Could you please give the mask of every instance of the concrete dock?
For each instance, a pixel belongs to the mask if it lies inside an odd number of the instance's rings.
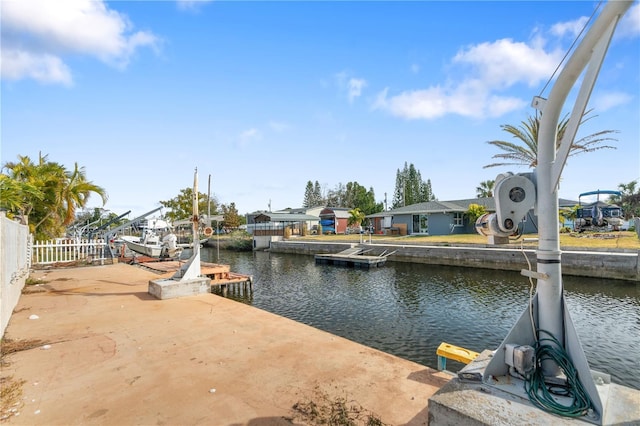
[[[312,401],[319,405],[340,398],[390,425],[423,425],[428,423],[428,399],[450,379],[448,375],[261,310],[210,294],[159,301],[147,293],[148,281],[158,277],[152,272],[132,265],[115,265],[38,271],[31,277],[44,279],[44,285],[28,286],[28,293],[22,295],[7,328],[5,338],[21,342],[38,342],[31,348],[4,356],[2,375],[23,384],[14,409],[3,422],[10,424],[51,425],[91,424],[114,425],[143,424],[270,425],[306,423],[293,407]]]

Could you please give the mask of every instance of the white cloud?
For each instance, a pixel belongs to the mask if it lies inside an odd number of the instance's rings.
[[[449,114],[454,114],[471,118],[498,117],[510,111],[521,108],[527,104],[524,100],[517,98],[492,95],[487,91],[473,87],[475,83],[470,81],[453,89],[436,87],[420,90],[406,91],[390,98],[387,97],[388,88],[379,93],[373,105],[373,109],[383,109],[388,111],[393,115],[408,119],[418,119],[433,120]]]
[[[276,132],[281,133],[289,129],[290,127],[287,123],[274,121],[269,121],[268,125],[272,130]]]
[[[335,74],[335,80],[337,85],[340,90],[346,92],[347,99],[351,104],[356,98],[361,96],[363,88],[367,86],[367,83],[365,79],[351,77],[349,73],[345,71]]]
[[[633,98],[632,96],[626,93],[618,92],[606,92],[608,93],[601,94],[593,99],[592,99],[591,103],[598,112],[602,112],[620,105],[628,104]]]
[[[374,109],[386,109],[394,115],[410,119],[431,119],[438,118],[444,115],[449,111],[447,103],[447,97],[439,87],[433,87],[428,89],[420,90],[406,91],[387,99],[388,88],[379,93],[374,104]]]
[[[179,10],[197,11],[201,6],[212,1],[213,0],[177,0],[177,6]]]
[[[367,84],[364,79],[350,78],[348,84],[348,96],[349,102],[353,102],[354,99],[361,96],[362,90]]]
[[[460,52],[453,58],[453,62],[472,66],[475,73],[489,86],[493,88],[508,88],[517,83],[525,83],[532,87],[544,79],[549,77],[561,59],[563,53],[558,50],[547,52],[543,49],[544,44],[537,38],[535,42],[530,45],[522,42],[515,42],[509,39],[503,39],[490,43],[482,43]]]
[[[69,86],[73,83],[69,68],[58,57],[46,54],[33,54],[29,52],[15,49],[3,48],[0,52],[1,71],[3,79],[14,80],[18,80],[22,78],[30,78],[42,83],[48,84],[57,83]]]
[[[629,38],[637,37],[640,33],[640,3],[635,2],[628,10],[619,22],[615,34],[616,37]],[[588,22],[588,17],[582,17],[573,21],[558,23],[552,26],[550,30],[551,35],[558,37],[568,37],[575,38]]]
[[[616,36],[631,38],[640,35],[640,3],[635,2],[630,8],[620,21],[617,29],[616,30]]]
[[[409,119],[421,119],[432,120],[451,114],[474,118],[498,117],[511,111],[525,107],[529,101],[512,96],[500,94],[517,85],[535,87],[551,76],[563,53],[557,49],[549,52],[544,50],[545,40],[538,33],[527,43],[504,39],[469,46],[461,50],[452,58],[450,80],[444,85],[437,84],[423,89],[407,90],[389,97],[388,88],[379,93],[372,106],[376,109],[386,110],[393,115]],[[457,80],[454,78],[461,68],[466,77]]]
[[[48,81],[69,84],[71,80],[71,73],[63,58],[66,54],[77,54],[93,56],[110,65],[121,68],[126,67],[132,56],[140,47],[158,48],[159,40],[153,33],[145,31],[133,31],[133,26],[126,16],[108,8],[101,0],[71,0],[59,1],[39,0],[3,1],[1,16],[3,47],[13,53],[2,57],[2,78],[20,79],[25,78],[37,78],[33,75],[40,75],[42,67],[46,63],[51,75],[59,74],[59,78]],[[23,58],[31,58],[30,63]]]
[[[568,37],[575,38],[584,28],[587,23],[589,18],[585,16],[572,21],[557,23],[552,26],[550,30],[551,34],[557,37]]]
[[[494,96],[490,96],[485,104],[485,109],[487,117],[496,118],[513,111],[518,110],[523,108],[530,104],[530,102],[516,97],[505,97],[496,95]]]
[[[244,148],[253,142],[258,141],[262,139],[262,135],[259,130],[255,128],[253,128],[242,131],[238,137],[238,145],[240,148]]]

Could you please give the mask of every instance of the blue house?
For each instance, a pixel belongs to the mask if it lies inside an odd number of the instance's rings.
[[[467,199],[447,201],[432,201],[414,204],[366,216],[373,224],[375,233],[407,235],[441,235],[475,233],[475,222],[470,222],[466,214],[471,204],[483,205],[487,212],[495,212],[495,202],[493,197]],[[537,225],[538,221],[532,209],[523,219],[521,227],[523,233],[538,233]],[[560,208],[576,206],[577,202],[560,198],[559,202]]]

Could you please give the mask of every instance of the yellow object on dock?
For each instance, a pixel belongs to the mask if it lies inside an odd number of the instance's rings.
[[[460,347],[443,342],[441,343],[436,352],[438,356],[438,369],[442,370],[446,369],[446,359],[450,359],[467,364],[469,363],[479,356],[479,353]]]

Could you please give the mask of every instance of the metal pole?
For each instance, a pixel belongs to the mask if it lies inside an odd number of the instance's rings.
[[[208,184],[207,203],[207,223],[209,227],[211,226],[211,222],[210,203],[210,198],[211,178],[211,174],[209,174],[208,179]]]
[[[561,343],[565,341],[562,302],[563,290],[561,268],[561,255],[559,241],[558,185],[553,176],[559,177],[566,160],[566,155],[556,160],[557,138],[557,125],[563,106],[570,91],[586,66],[592,59],[602,61],[610,38],[618,20],[631,5],[632,1],[610,1],[604,8],[601,14],[564,67],[551,91],[547,102],[538,99],[534,100],[534,106],[543,111],[540,123],[536,173],[537,185],[537,203],[539,219],[539,244],[537,252],[537,271],[548,275],[549,279],[538,279],[538,307],[539,329],[549,332]],[[545,375],[557,375],[558,367],[551,361],[542,366]],[[594,76],[586,81],[591,87],[581,93],[585,105],[595,80]],[[582,114],[579,110],[570,120],[582,120]],[[601,39],[606,36],[610,37],[603,47]],[[561,145],[570,144],[573,140],[563,140]],[[593,58],[594,50],[600,53],[597,58]]]

